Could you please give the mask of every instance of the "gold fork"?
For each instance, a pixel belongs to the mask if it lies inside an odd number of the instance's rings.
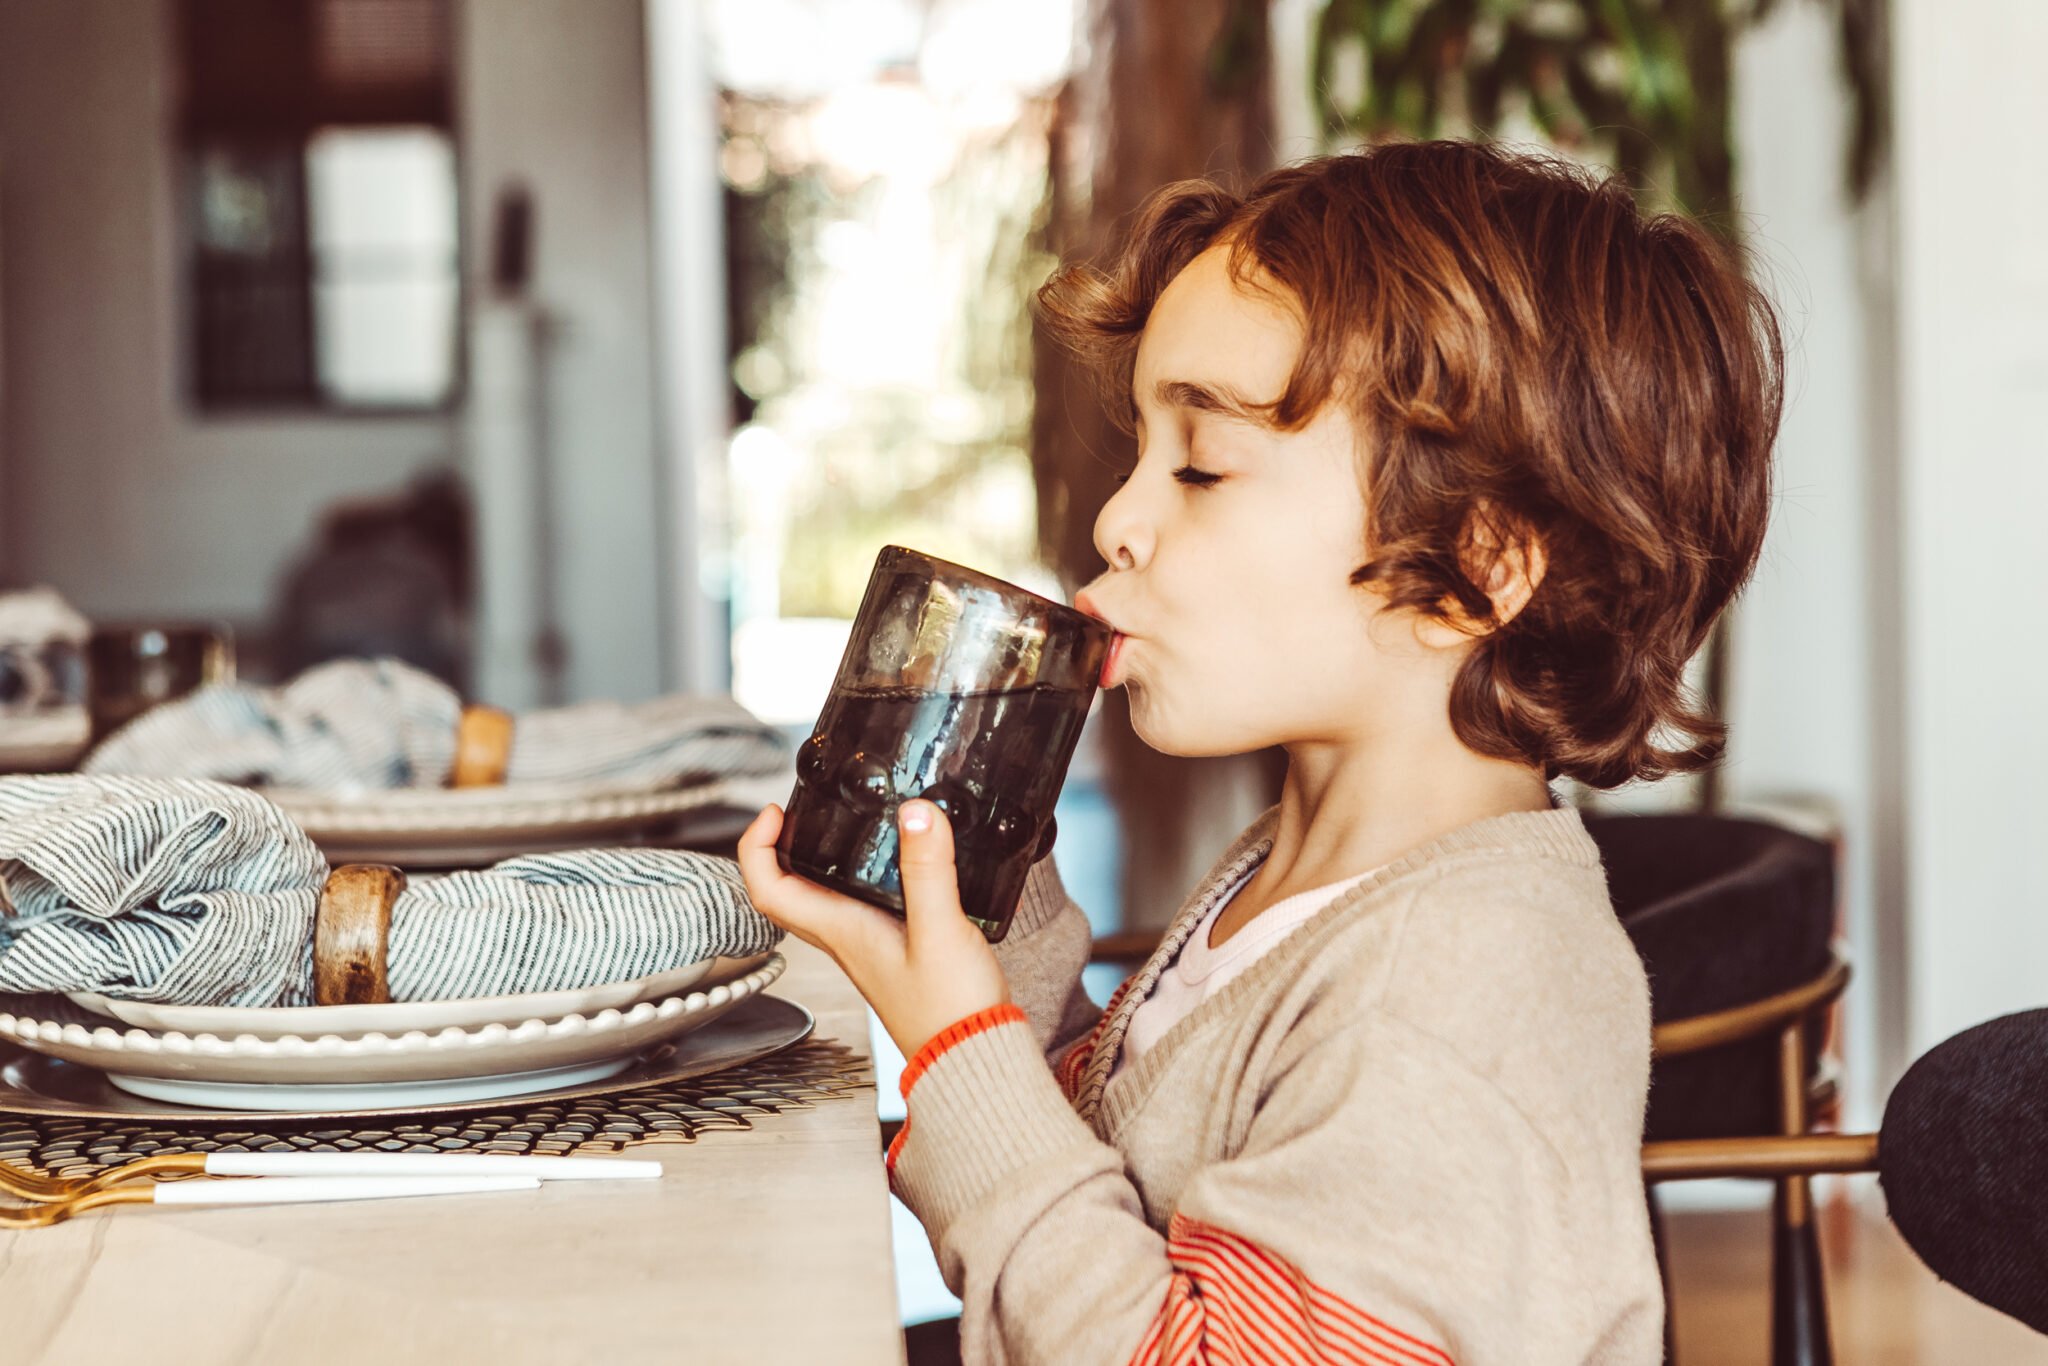
[[[156,1192],[152,1185],[98,1190],[21,1207],[0,1207],[0,1229],[18,1229],[52,1225],[95,1208],[119,1204],[153,1202]]]
[[[89,1178],[69,1178],[48,1176],[26,1171],[0,1160],[0,1191],[33,1202],[59,1202],[95,1194],[131,1181],[168,1175],[199,1174],[205,1171],[206,1155],[202,1153],[182,1153],[147,1157],[107,1170]]]

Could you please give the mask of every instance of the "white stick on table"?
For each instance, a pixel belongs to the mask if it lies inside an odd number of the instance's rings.
[[[523,1176],[547,1180],[657,1179],[663,1171],[660,1162],[649,1160],[482,1154],[357,1152],[217,1153],[207,1154],[205,1173],[222,1176],[454,1176],[477,1177]]]
[[[257,1181],[188,1181],[160,1183],[153,1188],[153,1203],[161,1205],[249,1205],[339,1201],[538,1189],[540,1182],[536,1177],[510,1175],[461,1177],[286,1177]]]

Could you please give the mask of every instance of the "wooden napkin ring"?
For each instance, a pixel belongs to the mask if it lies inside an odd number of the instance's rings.
[[[514,719],[509,712],[495,707],[473,704],[464,707],[458,726],[456,750],[451,786],[459,788],[503,785],[508,770]]]
[[[393,906],[407,884],[406,875],[394,866],[378,864],[350,864],[332,869],[321,894],[316,915],[314,955],[314,1002],[319,1005],[381,1004],[390,1001],[387,968],[388,938]]]

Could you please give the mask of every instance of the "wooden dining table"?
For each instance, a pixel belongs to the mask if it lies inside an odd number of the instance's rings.
[[[528,1192],[323,1205],[234,1208],[115,1207],[49,1228],[0,1232],[0,1366],[123,1363],[285,1366],[325,1363],[549,1363],[901,1363],[887,1190],[873,1092],[862,1089],[795,1111],[753,1117],[750,1131],[709,1131],[690,1144],[648,1143],[626,1151],[663,1162],[660,1182],[561,1182]],[[837,1040],[868,1060],[867,1011],[846,978],[821,952],[790,939],[781,947],[790,967],[769,993],[804,1005],[816,1016],[815,1038]]]

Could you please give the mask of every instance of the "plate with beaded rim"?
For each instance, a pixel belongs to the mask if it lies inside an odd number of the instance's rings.
[[[121,1029],[57,996],[0,996],[0,1037],[32,1051],[103,1071],[114,1085],[155,1098],[202,1105],[222,1104],[223,1086],[250,1093],[234,1108],[303,1110],[338,1104],[338,1093],[413,1083],[447,1083],[450,1096],[512,1095],[600,1078],[626,1069],[642,1051],[702,1027],[778,979],[786,963],[778,953],[751,972],[704,991],[585,1014],[431,1031],[264,1038]]]
[[[532,1019],[551,1020],[574,1014],[593,1015],[609,1009],[626,1010],[641,1003],[708,989],[759,970],[772,955],[766,953],[744,957],[717,957],[634,979],[579,988],[444,1000],[331,1006],[252,1007],[176,1005],[127,1000],[86,992],[64,993],[75,1005],[128,1026],[154,1032],[273,1039],[294,1035],[312,1038],[480,1028],[492,1024],[516,1025]]]
[[[280,1123],[431,1114],[445,1116],[589,1099],[656,1086],[752,1063],[809,1038],[815,1026],[810,1014],[799,1005],[772,995],[750,997],[708,1026],[641,1052],[622,1070],[593,1081],[558,1081],[542,1090],[529,1086],[497,1096],[459,1094],[443,1083],[330,1088],[334,1095],[324,1100],[291,1087],[245,1087],[214,1102],[195,1089],[184,1092],[180,1103],[153,1100],[113,1086],[100,1070],[28,1051],[0,1037],[0,1149],[25,1131],[5,1132],[5,1119],[14,1116],[140,1121],[159,1126],[243,1121],[255,1110]],[[309,1103],[280,1105],[278,1097],[288,1093]]]

